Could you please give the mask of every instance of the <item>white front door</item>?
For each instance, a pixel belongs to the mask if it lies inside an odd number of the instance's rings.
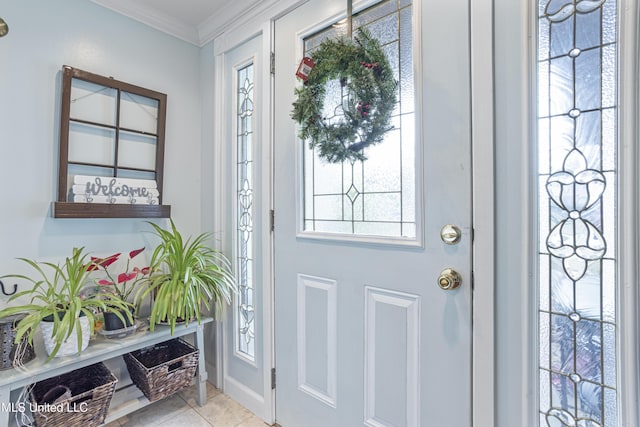
[[[393,117],[394,129],[382,143],[367,150],[368,161],[327,166],[296,137],[296,125],[290,117],[296,81],[295,72],[306,48],[310,49],[345,16],[345,0],[311,0],[275,21],[274,145],[275,275],[276,421],[284,427],[368,426],[463,427],[471,425],[472,260],[469,23],[469,0],[386,1],[355,4],[354,26],[367,25],[373,35],[381,40],[399,82],[399,105]],[[456,290],[441,290],[436,279],[445,268],[452,268],[462,275],[462,285]],[[460,242],[451,246],[442,242],[440,229],[451,223],[463,230]]]

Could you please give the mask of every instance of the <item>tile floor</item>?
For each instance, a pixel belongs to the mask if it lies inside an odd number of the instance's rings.
[[[195,400],[195,386],[184,391],[161,400],[106,425],[104,427],[232,427],[267,427],[267,424],[207,382],[207,404],[202,407],[198,406]]]

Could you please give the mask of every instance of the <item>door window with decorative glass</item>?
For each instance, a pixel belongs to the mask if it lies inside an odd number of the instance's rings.
[[[388,59],[394,78],[397,82],[397,101],[391,119],[392,129],[385,133],[383,141],[365,148],[363,152],[367,160],[346,160],[340,163],[329,163],[304,141],[302,226],[304,234],[337,234],[343,236],[369,236],[413,240],[417,238],[416,171],[416,133],[414,99],[413,45],[412,34],[412,6],[410,1],[395,1],[380,2],[353,15],[353,31],[355,35],[359,28],[366,28],[379,43]],[[351,95],[339,81],[329,81],[326,86],[324,104],[326,114],[342,115],[341,107]],[[304,56],[311,56],[324,39],[346,36],[346,25],[334,24],[304,39]]]

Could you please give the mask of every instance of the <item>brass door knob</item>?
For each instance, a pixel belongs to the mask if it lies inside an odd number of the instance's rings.
[[[453,290],[459,287],[462,281],[461,275],[456,271],[450,268],[445,268],[440,274],[438,278],[438,284],[441,289],[446,290]]]
[[[9,28],[7,23],[1,17],[0,19],[0,37],[6,36],[9,31]]]

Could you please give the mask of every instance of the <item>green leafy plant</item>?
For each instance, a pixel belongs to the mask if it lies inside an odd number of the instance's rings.
[[[237,292],[236,284],[229,259],[222,253],[206,245],[212,233],[204,233],[185,239],[177,229],[174,222],[170,220],[171,230],[165,230],[156,224],[150,223],[161,242],[155,249],[152,255],[150,265],[151,273],[136,296],[138,303],[143,299],[152,295],[153,302],[149,319],[151,331],[157,323],[169,323],[172,335],[177,323],[183,321],[187,323],[195,319],[201,322],[201,308],[210,310],[213,305],[220,307],[223,302],[230,303],[233,294]]]
[[[82,289],[92,270],[95,266],[92,261],[87,262],[87,256],[84,252],[84,248],[73,248],[72,255],[66,258],[62,265],[49,262],[37,262],[29,259],[19,258],[33,268],[37,274],[35,278],[24,275],[8,275],[2,277],[7,277],[23,279],[33,284],[32,288],[15,294],[8,300],[10,302],[21,297],[29,296],[30,300],[26,304],[8,307],[0,311],[0,317],[10,316],[19,313],[27,313],[17,326],[15,342],[19,343],[24,335],[28,336],[29,343],[33,343],[33,338],[40,323],[46,318],[53,321],[52,339],[56,342],[48,360],[54,357],[65,340],[69,339],[75,328],[78,344],[78,351],[82,350],[82,334],[80,322],[80,316],[87,316],[92,332],[95,320],[94,315],[97,311],[108,312],[119,312],[126,309],[131,305],[114,296],[107,298],[98,294],[83,294]]]

